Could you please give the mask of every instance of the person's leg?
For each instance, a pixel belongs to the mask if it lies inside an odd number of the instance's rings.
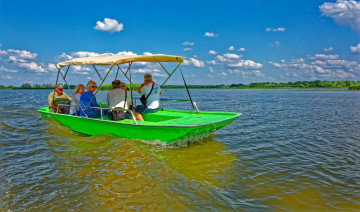
[[[144,121],[144,120],[141,114],[136,112],[134,108],[133,111],[134,115],[137,120]]]
[[[87,114],[88,117],[91,118],[97,118],[101,116],[100,111],[101,110],[95,109],[91,109]]]

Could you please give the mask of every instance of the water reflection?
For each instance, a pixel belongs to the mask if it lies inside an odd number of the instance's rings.
[[[78,179],[83,185],[87,185],[87,192],[90,192],[89,196],[95,196],[97,200],[93,199],[87,207],[95,209],[117,209],[122,210],[131,209],[152,210],[156,209],[173,210],[190,210],[218,208],[231,210],[235,207],[225,199],[219,201],[222,197],[219,192],[236,179],[233,172],[236,155],[227,151],[226,147],[220,142],[214,140],[210,137],[189,147],[177,147],[171,146],[167,148],[162,145],[155,146],[136,140],[119,139],[109,135],[91,136],[84,136],[69,132],[59,124],[49,122],[48,133],[70,139],[65,142],[47,142],[50,149],[62,165],[61,170],[71,178]]]

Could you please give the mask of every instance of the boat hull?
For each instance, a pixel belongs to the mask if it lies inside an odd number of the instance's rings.
[[[134,124],[133,120],[127,119],[119,121],[108,120],[105,116],[104,120],[88,118],[64,114],[60,114],[51,112],[46,108],[40,108],[39,111],[43,118],[51,118],[74,131],[90,135],[111,134],[117,137],[132,139],[138,139],[150,141],[154,141],[155,140],[170,143],[177,140],[188,141],[198,138],[200,136],[205,136],[229,124],[242,114],[236,113],[218,113],[202,112],[198,114],[187,111],[180,111],[170,110],[160,111],[155,114],[148,114],[144,115],[144,119],[150,121],[138,122],[138,124]]]

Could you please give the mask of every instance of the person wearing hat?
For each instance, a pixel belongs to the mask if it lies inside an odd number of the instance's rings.
[[[160,98],[161,90],[160,86],[155,83],[152,79],[152,75],[150,74],[145,74],[144,77],[144,83],[139,87],[138,92],[145,97],[146,101],[146,104],[140,105],[136,107],[133,109],[134,115],[138,120],[143,121],[144,121],[142,114],[153,113],[157,112],[159,109],[159,100]]]
[[[54,112],[58,111],[60,113],[68,114],[71,108],[63,106],[57,106],[60,104],[66,104],[71,102],[72,100],[72,98],[67,95],[67,94],[63,92],[63,85],[59,84],[58,84],[55,89],[55,91],[51,92],[48,96],[48,103],[51,111]]]

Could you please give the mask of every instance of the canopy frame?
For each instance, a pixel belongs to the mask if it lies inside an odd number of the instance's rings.
[[[89,118],[85,112],[84,110],[86,110],[88,108],[98,92],[100,87],[101,87],[111,71],[115,65],[118,67],[117,72],[115,77],[115,81],[117,79],[119,71],[120,70],[122,74],[126,77],[130,84],[131,90],[136,87],[133,83],[131,79],[131,67],[133,63],[134,62],[140,62],[142,61],[129,61],[127,62],[129,65],[125,73],[119,65],[121,64],[125,64],[126,63],[113,64],[111,65],[104,78],[102,77],[101,76],[99,72],[95,66],[96,64],[92,64],[92,65],[94,69],[97,73],[101,81],[88,105],[83,110],[83,107],[79,107],[83,112],[85,114],[86,118]],[[70,64],[66,65],[59,65],[63,63],[59,63],[58,66],[58,71],[55,85],[57,85],[59,76],[59,74],[61,75],[67,87],[70,91],[72,95],[74,99],[74,95],[69,85],[66,80],[66,77],[71,65]],[[168,75],[168,76],[165,81],[164,81],[160,87],[162,88],[175,72],[180,66],[182,62],[182,58],[181,58],[177,65],[171,73],[170,74],[167,70],[159,60],[155,59],[157,61],[148,61],[151,62],[158,62],[160,65]],[[189,96],[190,101],[192,106],[196,113],[200,113],[197,107],[195,102],[193,102],[186,84],[185,79],[182,73],[181,71],[181,74],[184,81],[185,87]],[[68,67],[64,76],[60,69],[60,68],[66,66]],[[131,100],[133,103],[133,97],[131,94]],[[66,61],[68,62],[63,62],[65,63],[69,63],[72,61]],[[130,74],[130,78],[126,75]],[[171,62],[176,62],[174,61],[168,61]],[[102,117],[101,115],[101,119],[102,121]]]

